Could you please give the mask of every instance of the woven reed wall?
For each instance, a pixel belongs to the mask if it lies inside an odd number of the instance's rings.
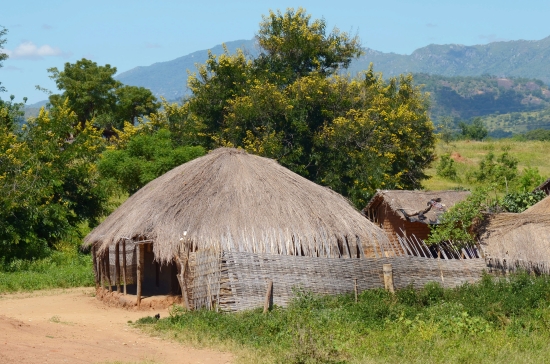
[[[137,259],[136,244],[132,242],[126,242],[126,276],[127,284],[135,284],[137,280]],[[111,281],[112,285],[116,285],[115,274],[115,262],[116,257],[115,246],[109,246],[108,255],[108,260],[110,272]],[[123,253],[122,248],[122,244],[120,242],[119,247],[119,260],[121,272],[120,271],[121,282],[123,275],[122,271]]]
[[[227,311],[238,311],[263,306],[269,279],[273,281],[273,304],[284,306],[295,296],[295,288],[302,289],[318,294],[339,294],[353,292],[356,279],[359,292],[367,289],[384,288],[382,264],[392,263],[394,284],[396,289],[410,286],[421,287],[430,282],[438,282],[445,287],[454,287],[464,283],[478,281],[486,267],[484,259],[436,259],[413,256],[405,256],[386,258],[347,259],[257,254],[225,251],[219,258],[213,255],[202,257],[204,266],[200,265],[198,260],[191,262],[193,279],[192,300],[194,309],[205,308]]]
[[[515,272],[520,271],[524,271],[538,275],[543,274],[550,274],[550,262],[541,261],[539,262],[535,262],[520,260],[513,260],[505,258],[486,258],[487,271],[490,273],[499,275],[500,274],[506,275],[506,274]]]

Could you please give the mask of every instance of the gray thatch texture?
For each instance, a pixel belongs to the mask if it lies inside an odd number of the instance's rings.
[[[387,204],[391,210],[395,211],[402,220],[407,220],[400,211],[402,209],[408,214],[412,214],[423,210],[427,208],[427,203],[432,199],[441,198],[441,203],[444,207],[444,211],[436,211],[433,209],[426,213],[426,223],[439,220],[437,214],[443,212],[453,206],[457,203],[467,198],[470,193],[469,191],[456,191],[452,190],[440,191],[424,191],[416,190],[412,191],[406,190],[378,190],[364,210],[372,209],[383,203]]]
[[[525,211],[519,214],[508,213],[498,214],[491,217],[484,233],[481,237],[481,245],[486,257],[496,266],[506,266],[510,268],[516,266],[520,266],[527,268],[534,266],[546,267],[550,261],[550,213],[537,213]]]
[[[362,256],[376,256],[381,247],[389,248],[389,242],[383,231],[366,219],[343,197],[327,188],[317,185],[281,166],[273,160],[249,154],[241,150],[221,148],[178,167],[149,183],[133,195],[85,238],[85,245],[95,244],[102,251],[126,236],[135,240],[153,240],[155,259],[163,261],[171,260],[178,253],[182,241],[188,245],[191,251],[208,249],[216,251],[237,251],[255,253],[316,256],[326,257],[357,256],[357,246]]]

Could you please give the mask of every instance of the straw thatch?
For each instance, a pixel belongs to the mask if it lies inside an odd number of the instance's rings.
[[[547,196],[536,204],[532,206],[522,213],[529,214],[550,214],[550,196]]]
[[[519,214],[509,213],[497,214],[491,217],[485,231],[481,237],[482,247],[487,257],[498,265],[519,266],[526,268],[534,267],[545,272],[550,265],[550,198],[549,196],[527,210]]]
[[[363,210],[366,214],[370,210],[377,209],[383,202],[403,220],[407,220],[400,210],[404,210],[408,214],[413,214],[426,209],[429,201],[437,198],[441,198],[441,204],[444,210],[440,211],[433,209],[424,214],[426,218],[422,223],[433,224],[438,222],[439,215],[467,197],[471,193],[468,191],[456,191],[452,190],[442,191],[421,191],[417,190],[413,191],[403,190],[378,190],[368,204]]]
[[[221,148],[211,152],[207,155],[182,165],[152,181],[133,195],[85,238],[85,245],[94,244],[100,252],[124,238],[129,238],[135,241],[152,240],[156,260],[167,262],[177,255],[182,241],[192,250],[236,251],[255,253],[333,257],[361,255],[366,256],[382,249],[389,244],[388,239],[380,229],[362,216],[346,199],[327,188],[317,185],[281,166],[275,161],[234,149]]]

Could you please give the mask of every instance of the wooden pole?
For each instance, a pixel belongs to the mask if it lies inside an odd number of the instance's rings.
[[[142,291],[142,286],[143,270],[142,261],[144,253],[143,250],[143,246],[144,245],[140,244],[136,246],[137,250],[137,294],[136,292],[137,298],[137,306],[140,307]]]
[[[97,263],[97,268],[99,272],[100,287],[103,289],[105,288],[104,281],[103,262],[102,258],[100,257],[99,256]]]
[[[184,261],[179,257],[176,258],[179,260],[180,272],[177,277],[180,284],[181,292],[182,290],[182,295],[183,303],[184,303],[187,310],[191,309],[188,297],[186,278],[186,273],[185,275],[188,259],[187,257]]]
[[[99,288],[100,281],[99,280],[99,273],[96,254],[96,249],[95,245],[92,245],[92,250],[91,254],[92,254],[93,265],[95,280],[96,289]]]
[[[268,312],[268,311],[271,307],[272,296],[273,286],[273,281],[269,279],[268,284],[265,298],[263,314],[264,312],[264,314]]]
[[[116,288],[116,292],[119,293],[121,292],[120,281],[120,258],[119,243],[118,241],[115,245],[115,276]]]
[[[391,292],[392,293],[394,293],[393,274],[392,264],[385,264],[383,265],[383,269],[384,281],[385,289]]]
[[[356,304],[358,301],[358,290],[357,279],[354,279],[354,286],[355,300]]]
[[[112,283],[110,271],[110,262],[109,249],[107,249],[106,254],[105,266],[106,272],[106,276],[108,283],[108,291],[111,292],[112,292]]]
[[[126,295],[127,293],[127,283],[126,272],[127,268],[126,259],[126,239],[124,239],[122,245],[122,255],[123,253],[122,262],[122,272],[124,288],[123,289],[123,294]]]

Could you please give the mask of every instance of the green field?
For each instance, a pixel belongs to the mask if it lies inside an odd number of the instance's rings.
[[[439,160],[437,159],[426,173],[432,177],[423,183],[424,187],[429,190],[445,190],[460,187],[471,189],[477,186],[475,183],[468,181],[465,177],[467,173],[472,172],[477,169],[480,161],[492,150],[498,155],[506,151],[511,155],[519,160],[518,168],[520,172],[526,167],[534,167],[538,168],[540,175],[545,178],[550,178],[550,159],[548,155],[550,148],[550,141],[517,141],[509,139],[501,139],[490,141],[453,141],[449,143],[440,142],[437,144],[436,151],[437,157],[447,153],[450,154],[455,154],[455,160],[458,174],[461,178],[461,182],[454,182],[436,175],[436,167]]]

